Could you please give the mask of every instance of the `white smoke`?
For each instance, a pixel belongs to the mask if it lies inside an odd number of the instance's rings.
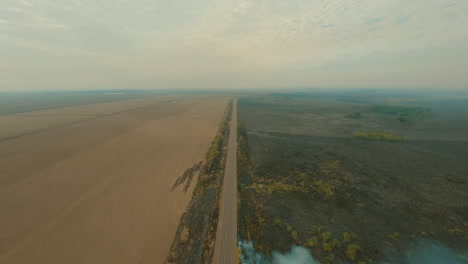
[[[272,264],[320,264],[314,260],[309,250],[303,247],[296,246],[292,246],[290,253],[282,254],[277,252],[273,252],[272,256],[273,262],[272,260]]]
[[[283,254],[279,252],[273,252],[271,260],[267,259],[262,253],[256,252],[253,246],[253,242],[244,242],[240,241],[238,246],[242,249],[241,262],[243,264],[320,264],[314,260],[309,250],[303,247],[293,245],[289,253]]]
[[[403,264],[468,264],[467,252],[460,254],[437,242],[422,240],[407,248],[405,256],[405,260],[396,260],[395,257],[387,256],[387,260],[382,263]],[[239,247],[242,251],[241,260],[241,264],[321,264],[314,260],[309,250],[303,247],[293,245],[290,252],[284,254],[274,251],[270,259],[261,253],[256,251],[255,250],[252,242],[239,241]]]
[[[465,251],[465,254],[458,253],[447,247],[438,242],[425,240],[421,240],[416,243],[408,248],[406,252],[406,263],[411,264],[468,264],[468,259]]]

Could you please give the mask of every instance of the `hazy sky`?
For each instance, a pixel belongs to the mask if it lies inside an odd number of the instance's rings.
[[[0,0],[0,90],[147,88],[238,88],[361,87],[430,87],[460,89],[468,89],[468,0],[204,0]]]

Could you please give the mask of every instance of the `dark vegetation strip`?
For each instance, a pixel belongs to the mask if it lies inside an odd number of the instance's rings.
[[[376,105],[372,107],[372,111],[377,113],[394,116],[399,121],[403,123],[408,121],[415,120],[421,120],[432,116],[432,111],[430,108],[416,107],[395,106],[391,105]]]
[[[204,162],[199,162],[192,167],[188,169],[184,172],[184,174],[179,177],[178,178],[174,184],[171,190],[171,192],[173,191],[179,186],[183,184],[184,184],[184,189],[183,187],[184,192],[187,192],[189,188],[194,177],[199,171],[200,170],[203,163]]]
[[[232,109],[232,99],[228,104],[226,112],[217,134],[211,146],[206,155],[205,162],[201,166],[196,187],[193,193],[192,199],[186,211],[183,215],[169,254],[165,263],[179,264],[212,263],[219,211],[219,202],[224,172],[227,146],[230,131],[229,127]]]

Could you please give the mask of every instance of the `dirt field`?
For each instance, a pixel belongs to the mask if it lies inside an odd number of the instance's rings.
[[[0,117],[0,228],[0,263],[164,263],[182,215],[191,196],[194,185],[185,193],[181,187],[171,192],[171,188],[178,177],[195,164],[202,161],[218,128],[228,101],[226,97],[166,95],[144,99],[136,99],[23,113],[16,116],[6,115]]]

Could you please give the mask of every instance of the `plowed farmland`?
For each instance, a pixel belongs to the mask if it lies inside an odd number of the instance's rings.
[[[195,184],[185,191],[183,187],[172,189],[176,180],[189,168],[202,161],[217,131],[228,101],[228,97],[204,96],[162,95],[148,98],[89,104],[1,115],[0,118],[0,263],[164,263],[183,213],[189,201]]]

